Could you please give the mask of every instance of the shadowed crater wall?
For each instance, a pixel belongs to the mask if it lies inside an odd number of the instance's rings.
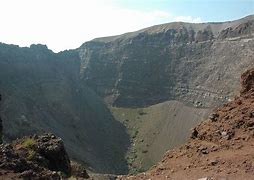
[[[129,138],[124,126],[114,119],[104,102],[88,87],[80,82],[79,76],[80,62],[77,51],[66,51],[56,54],[42,45],[33,45],[29,48],[22,48],[12,45],[0,44],[0,92],[3,92],[4,99],[1,106],[1,113],[3,121],[4,131],[4,140],[9,141],[22,136],[35,133],[45,132],[52,132],[62,138],[65,143],[68,152],[71,158],[84,163],[96,172],[107,173],[128,173],[128,168],[124,158],[129,144]]]

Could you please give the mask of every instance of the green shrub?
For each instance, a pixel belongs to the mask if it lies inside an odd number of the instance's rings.
[[[22,147],[26,148],[30,148],[35,144],[35,140],[32,138],[28,138],[24,140],[21,145],[22,145]]]

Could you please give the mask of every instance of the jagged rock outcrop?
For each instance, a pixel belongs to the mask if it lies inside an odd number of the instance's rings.
[[[147,172],[135,176],[123,177],[119,177],[119,179],[200,179],[253,179],[254,161],[253,162],[254,150],[253,151],[254,142],[254,69],[251,69],[242,74],[241,79],[241,94],[232,101],[215,110],[208,120],[201,123],[196,127],[194,129],[188,142],[173,150],[167,152],[162,161]]]
[[[10,144],[4,144],[0,145],[0,174],[1,178],[8,179],[12,178],[21,179],[61,179],[72,175],[72,170],[70,161],[63,144],[63,141],[59,138],[52,134],[44,134],[39,136],[37,135],[22,138],[15,141]],[[84,173],[87,179],[89,177],[84,169],[82,169],[81,177],[84,177]],[[80,172],[80,169],[75,168],[75,170]],[[77,172],[74,173],[77,175]]]
[[[229,27],[225,29],[220,33],[219,38],[223,38],[221,39],[228,38],[235,38],[240,36],[238,35],[246,35],[250,34],[254,32],[254,22],[251,20],[249,20],[245,22],[235,27],[236,28]]]

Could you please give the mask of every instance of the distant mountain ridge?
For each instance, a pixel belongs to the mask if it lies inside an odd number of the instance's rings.
[[[208,27],[209,25],[210,27],[212,32],[214,36],[214,37],[218,37],[220,33],[224,30],[232,28],[233,29],[242,24],[253,21],[254,15],[250,15],[245,17],[238,20],[222,22],[217,22],[197,23],[177,22],[166,23],[164,24],[156,25],[133,32],[131,32],[120,35],[105,37],[96,38],[91,41],[108,42],[110,42],[118,40],[129,39],[130,39],[136,36],[141,33],[147,33],[151,35],[152,34],[164,33],[169,30],[175,29],[179,29],[184,28],[191,29],[195,32],[202,31]]]

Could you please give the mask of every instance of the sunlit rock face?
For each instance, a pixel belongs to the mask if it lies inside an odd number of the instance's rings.
[[[235,21],[222,23],[203,23],[199,24],[181,23],[172,23],[156,26],[135,32],[113,37],[99,38],[89,42],[85,43],[79,48],[81,60],[81,76],[86,83],[99,95],[104,98],[107,103],[117,106],[146,106],[169,100],[179,100],[190,105],[208,107],[213,107],[228,100],[234,93],[232,91],[239,87],[237,79],[243,71],[252,65],[254,22],[253,15],[243,19]]]

